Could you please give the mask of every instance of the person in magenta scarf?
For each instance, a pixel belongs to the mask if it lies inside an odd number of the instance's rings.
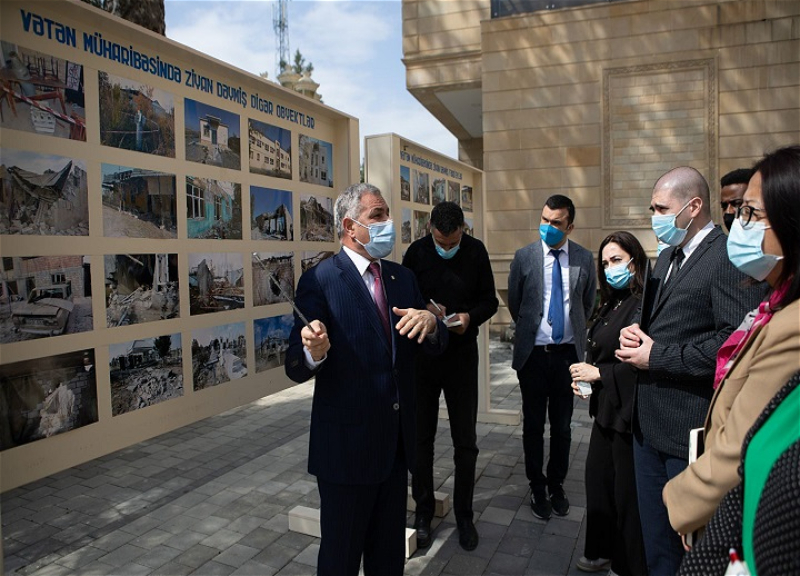
[[[734,265],[756,281],[766,281],[772,290],[758,308],[750,313],[718,351],[715,390],[705,423],[705,452],[685,470],[665,485],[663,496],[671,525],[682,536],[706,525],[725,494],[740,482],[737,471],[745,435],[767,403],[790,377],[800,369],[800,146],[795,145],[775,150],[758,161],[728,238],[728,255]]]

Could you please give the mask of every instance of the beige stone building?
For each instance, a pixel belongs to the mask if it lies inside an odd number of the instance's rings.
[[[637,235],[652,256],[656,247],[647,209],[653,183],[661,173],[676,165],[690,165],[701,171],[711,184],[713,212],[719,222],[718,192],[720,176],[737,167],[749,166],[766,150],[800,141],[800,0],[620,0],[576,6],[577,0],[403,0],[403,48],[408,90],[459,139],[459,159],[485,170],[486,239],[501,296],[505,297],[508,267],[516,249],[538,238],[539,215],[545,198],[554,193],[568,194],[577,204],[576,229],[570,237],[594,252],[607,233],[625,228]],[[503,306],[492,322],[495,332],[510,321]]]

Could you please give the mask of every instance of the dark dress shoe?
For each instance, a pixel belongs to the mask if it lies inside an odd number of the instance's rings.
[[[417,517],[415,520],[414,527],[416,531],[417,541],[417,547],[420,549],[426,548],[430,546],[432,542],[431,529],[431,521],[424,518]]]
[[[464,519],[457,519],[457,526],[459,533],[459,543],[462,548],[467,551],[472,551],[477,547],[479,540],[478,534],[471,519],[466,518]]]
[[[548,520],[550,519],[552,511],[552,505],[545,495],[531,495],[530,503],[533,515],[539,519]]]
[[[554,492],[550,495],[550,499],[553,513],[559,516],[565,516],[569,513],[570,507],[569,501],[563,490]]]

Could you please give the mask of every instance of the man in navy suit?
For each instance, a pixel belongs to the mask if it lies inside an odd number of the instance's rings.
[[[415,356],[419,350],[434,354],[442,353],[448,343],[448,330],[427,310],[413,273],[399,264],[381,259],[390,253],[394,244],[394,228],[388,206],[377,188],[366,183],[351,186],[336,199],[335,220],[343,250],[303,274],[298,285],[295,304],[311,321],[308,327],[297,315],[290,338],[285,369],[288,376],[297,383],[316,377],[310,427],[309,472],[317,477],[321,503],[321,541],[318,563],[319,576],[357,576],[362,557],[365,576],[402,575],[405,555],[404,533],[405,529],[408,471],[413,468],[415,449]]]

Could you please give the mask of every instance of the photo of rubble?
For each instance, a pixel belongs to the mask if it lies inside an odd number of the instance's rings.
[[[290,191],[254,186],[250,186],[251,212],[251,240],[293,240],[293,220],[292,195]]]
[[[243,259],[241,253],[188,253],[189,277],[190,315],[197,315],[224,311],[234,309],[243,308],[245,303],[244,291]]]
[[[406,201],[410,201],[411,180],[410,177],[410,168],[407,166],[400,166],[400,184],[401,200]]]
[[[412,178],[414,194],[414,202],[424,204],[430,204],[430,198],[429,177],[428,173],[413,169],[412,172]]]
[[[407,244],[411,242],[412,236],[411,209],[406,208],[402,208],[401,231],[401,243],[405,243]]]
[[[300,240],[309,241],[326,242],[330,242],[334,241],[334,228],[333,199],[325,196],[301,195],[300,199],[301,233]]]
[[[433,180],[432,197],[432,205],[436,205],[447,200],[446,196],[447,194],[446,187],[446,180],[443,178],[437,178]]]
[[[127,254],[105,255],[104,260],[105,268],[106,310],[107,328],[124,326],[180,317],[178,269],[178,254],[159,254]]]
[[[160,156],[175,158],[175,115],[174,98],[172,94],[152,86],[99,71],[98,75],[99,87],[100,141],[105,146]]]
[[[298,157],[299,177],[300,181],[332,188],[334,185],[332,163],[332,144],[301,134],[299,138],[299,152]]]
[[[3,257],[0,269],[0,344],[91,331],[93,327],[91,288],[90,257],[78,255],[61,255],[63,256]]]
[[[109,363],[111,390],[112,415],[115,416],[150,406],[164,401],[183,396],[183,380],[181,334],[172,334],[140,339],[109,346]]]
[[[256,373],[261,372],[284,365],[286,352],[288,348],[289,336],[294,323],[293,313],[283,315],[254,320],[255,355],[256,359]]]
[[[185,138],[186,160],[199,163],[237,170],[241,170],[240,143],[240,121],[239,116],[226,110],[210,106],[187,98],[184,102],[185,118]]]
[[[252,255],[253,299],[253,305],[258,306],[278,303],[288,301],[285,299],[294,297],[294,275],[293,252],[279,253],[270,253],[260,252]]]
[[[87,171],[85,161],[58,156],[1,148],[0,153],[0,175],[2,182],[0,193],[0,235],[13,234],[89,236]]]
[[[414,240],[420,239],[429,233],[428,226],[430,216],[429,212],[414,210]]]
[[[459,189],[460,187],[458,182],[454,181],[447,181],[448,189],[447,200],[456,204],[460,204]]]
[[[102,164],[103,235],[107,237],[148,238],[164,239],[177,237],[176,188],[176,178],[174,174],[116,165]]]
[[[0,42],[0,57],[5,65],[2,69],[2,81],[0,85],[0,129],[11,129],[81,141],[86,141],[83,65],[6,42]]]
[[[249,154],[249,168],[252,173],[287,179],[292,179],[291,150],[291,131],[248,118]]]
[[[324,260],[335,255],[333,251],[304,251],[301,260],[301,273],[306,271],[312,268]]]
[[[473,219],[471,218],[465,218],[465,223],[463,231],[467,234],[471,236],[474,236],[474,232]]]
[[[464,185],[461,189],[461,206],[463,211],[468,212],[473,212],[473,187]]]
[[[248,376],[246,353],[245,323],[242,322],[194,330],[191,332],[192,342],[191,342],[193,385],[195,391],[211,387]]]
[[[241,184],[237,183],[190,176],[186,175],[187,230],[189,238],[220,239],[242,239],[242,213]]]
[[[96,372],[94,364],[94,350],[88,349],[63,354],[32,359],[0,366],[0,450],[4,450],[73,430],[98,421]]]

